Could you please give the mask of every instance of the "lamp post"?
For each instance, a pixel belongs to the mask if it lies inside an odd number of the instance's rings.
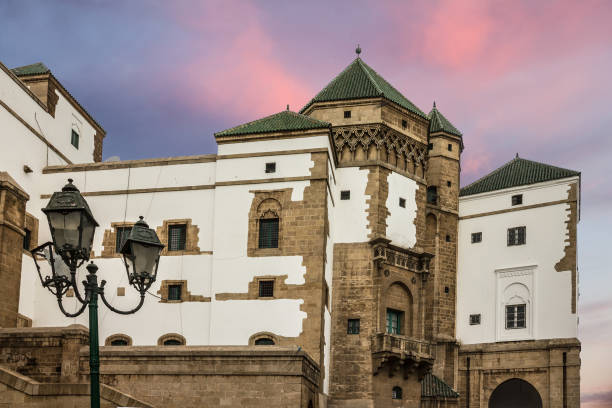
[[[133,314],[143,306],[146,292],[156,279],[160,253],[163,247],[154,230],[149,228],[142,216],[135,224],[120,250],[129,282],[140,294],[140,301],[133,309],[125,311],[117,309],[110,305],[104,294],[105,279],[98,285],[97,271],[98,267],[92,262],[85,266],[88,272],[87,279],[83,281],[84,297],[76,280],[77,269],[89,260],[95,229],[98,225],[86,201],[80,193],[77,187],[72,184],[73,179],[68,179],[68,184],[62,188],[62,192],[55,192],[46,207],[42,209],[48,219],[52,240],[32,250],[33,257],[42,285],[55,295],[61,312],[68,317],[80,316],[88,305],[89,309],[90,385],[91,408],[100,408],[99,377],[98,304],[98,296],[111,311],[120,314]],[[74,313],[67,312],[63,305],[63,297],[71,287],[81,307]],[[43,275],[38,260],[46,259],[50,265],[51,275]]]

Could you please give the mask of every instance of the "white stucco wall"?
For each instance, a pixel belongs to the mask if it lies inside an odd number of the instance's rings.
[[[388,177],[388,194],[386,206],[390,214],[387,218],[387,238],[391,239],[392,244],[407,248],[412,247],[416,244],[416,227],[414,223],[417,213],[416,196],[417,184],[414,180],[394,172],[391,172]],[[399,202],[400,198],[406,199],[406,208],[400,207]]]
[[[565,338],[577,336],[577,315],[571,313],[572,288],[570,271],[557,272],[554,265],[563,258],[567,234],[566,223],[569,203],[557,204],[459,220],[458,270],[457,336],[465,344],[511,340]],[[575,178],[459,198],[460,217],[513,208],[519,208],[567,199],[569,184],[578,182]],[[527,300],[527,328],[523,330],[506,330],[503,318],[503,309],[509,293],[516,283],[523,285],[529,295]],[[526,245],[507,246],[507,228],[526,226]],[[510,202],[513,194],[523,194],[523,205],[513,207]],[[481,314],[481,325],[469,325],[469,314]],[[471,244],[471,233],[482,232],[482,242]]]
[[[368,227],[367,212],[368,207],[366,200],[370,197],[365,194],[368,178],[369,169],[362,170],[357,167],[345,167],[336,169],[336,178],[337,182],[335,195],[334,199],[336,204],[334,213],[335,217],[334,238],[334,243],[368,242],[368,236],[371,232]],[[350,200],[340,200],[341,191],[350,190]]]

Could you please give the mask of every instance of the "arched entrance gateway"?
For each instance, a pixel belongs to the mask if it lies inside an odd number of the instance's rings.
[[[499,385],[493,392],[489,400],[489,408],[542,408],[542,400],[537,390],[529,383],[520,379],[515,378],[506,381]]]

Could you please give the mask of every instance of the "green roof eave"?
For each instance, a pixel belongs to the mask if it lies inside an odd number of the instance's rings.
[[[566,178],[580,176],[581,173],[576,171],[562,168],[524,159],[517,156],[517,157],[495,170],[472,183],[462,188],[459,195],[462,197],[510,188],[550,181]]]
[[[430,373],[426,373],[421,382],[421,397],[448,398],[458,398],[459,394],[454,390],[445,382],[441,379]]]
[[[225,130],[215,133],[215,137],[237,136],[241,135],[271,133],[293,131],[301,131],[319,129],[330,129],[331,123],[321,121],[292,111],[287,110],[253,121]]]
[[[462,137],[462,133],[436,108],[435,101],[434,105],[431,111],[429,112],[428,117],[430,120],[430,125],[429,130],[430,134],[438,132],[444,132],[455,136]]]
[[[12,72],[17,76],[38,75],[43,74],[50,73],[50,69],[45,65],[41,62],[36,63],[11,69]]]
[[[375,71],[359,58],[357,58],[324,88],[299,111],[303,113],[312,105],[319,102],[326,102],[363,99],[381,97],[423,118],[428,119],[428,116]]]

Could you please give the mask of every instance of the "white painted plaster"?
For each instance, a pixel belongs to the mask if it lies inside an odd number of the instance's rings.
[[[334,201],[336,205],[334,213],[336,217],[334,232],[334,243],[368,242],[368,236],[371,232],[368,227],[367,212],[368,207],[366,200],[370,197],[365,194],[368,178],[368,169],[362,170],[356,167],[346,167],[336,169],[336,178],[337,182]],[[340,200],[340,192],[344,190],[350,190],[350,200]]]
[[[218,145],[218,155],[238,154],[258,152],[268,152],[305,149],[326,148],[330,149],[329,136],[325,133],[308,137],[276,139],[260,141],[234,143],[230,143]]]
[[[303,177],[311,175],[310,170],[314,165],[310,153],[306,154],[281,155],[231,159],[225,159],[217,161],[217,182],[221,182],[242,180],[265,179],[292,177]],[[265,173],[266,163],[276,162],[276,171],[272,173]]]
[[[411,179],[394,172],[391,172],[388,177],[388,196],[386,202],[386,206],[390,214],[388,216],[386,221],[387,225],[387,238],[391,239],[393,244],[403,247],[413,247],[416,243],[416,227],[414,223],[417,212],[416,197],[417,183]],[[406,204],[405,208],[399,206],[400,197],[406,200]]]

